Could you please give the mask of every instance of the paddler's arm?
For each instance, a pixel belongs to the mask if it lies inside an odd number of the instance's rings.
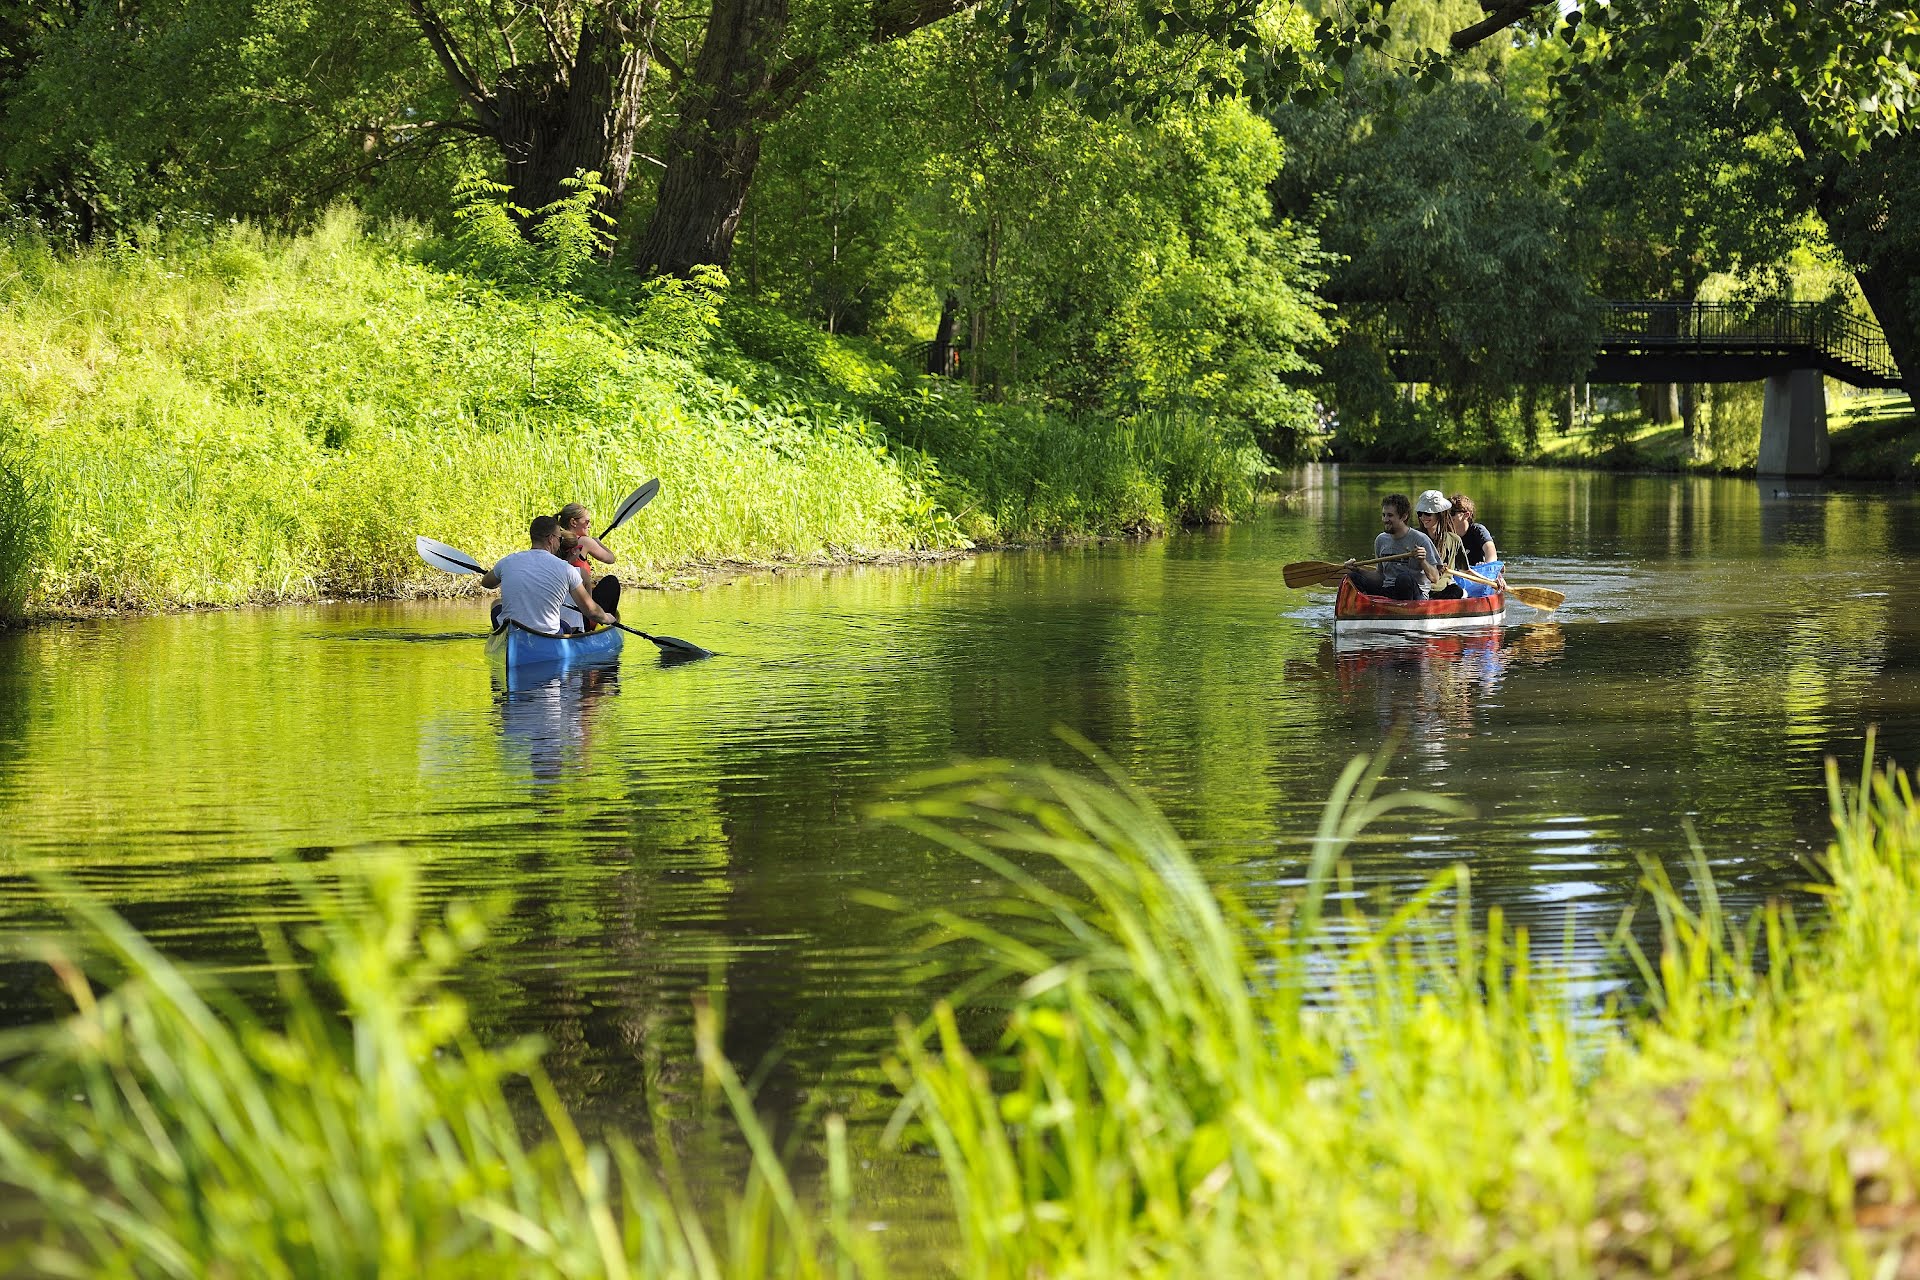
[[[1430,585],[1437,586],[1443,585],[1448,579],[1449,575],[1442,570],[1433,559],[1429,557],[1426,544],[1416,546],[1419,563],[1427,578]]]
[[[582,536],[578,541],[578,550],[605,564],[610,565],[616,563],[616,556],[596,538],[589,536]]]
[[[488,569],[481,579],[481,586],[486,589],[494,589],[500,586],[501,581],[496,569]]]
[[[1497,548],[1493,539],[1490,535],[1483,545],[1480,563],[1487,563],[1499,559]]]
[[[569,594],[574,604],[585,618],[591,619],[596,625],[605,626],[614,625],[614,619],[600,607],[583,585],[576,581],[572,586]]]

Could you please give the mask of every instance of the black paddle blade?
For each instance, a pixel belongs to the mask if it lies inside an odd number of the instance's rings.
[[[656,477],[644,483],[625,499],[616,510],[608,525],[599,536],[602,541],[651,501],[658,493],[661,483]]]
[[[663,660],[678,661],[685,661],[715,656],[713,652],[683,640],[668,636],[647,635],[646,638],[659,646]]]

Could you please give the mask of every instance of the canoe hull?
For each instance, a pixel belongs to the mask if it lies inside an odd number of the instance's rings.
[[[1348,580],[1342,580],[1335,602],[1335,627],[1342,632],[1370,630],[1442,630],[1501,624],[1504,616],[1505,594],[1499,593],[1479,598],[1402,601],[1362,593]]]
[[[531,671],[557,671],[567,667],[612,657],[621,651],[625,633],[613,626],[585,634],[553,636],[531,631],[510,622],[487,637],[487,656],[496,669],[503,669],[510,675]]]

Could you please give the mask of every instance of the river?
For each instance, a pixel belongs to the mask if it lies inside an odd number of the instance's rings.
[[[871,888],[927,905],[960,904],[979,889],[976,870],[864,815],[918,769],[983,755],[1087,766],[1054,728],[1085,734],[1159,801],[1214,875],[1260,903],[1298,884],[1304,839],[1344,762],[1400,731],[1392,783],[1457,796],[1471,816],[1392,818],[1353,854],[1362,891],[1398,896],[1455,860],[1469,865],[1478,904],[1498,905],[1573,962],[1604,971],[1600,940],[1635,897],[1643,858],[1680,869],[1691,831],[1736,906],[1801,887],[1828,830],[1823,761],[1857,771],[1870,724],[1883,754],[1910,761],[1920,746],[1918,505],[1909,491],[1820,492],[1808,483],[1520,471],[1416,475],[1321,468],[1303,474],[1293,500],[1234,526],[1138,543],[996,553],[930,564],[753,574],[705,590],[631,594],[628,621],[718,650],[716,659],[671,667],[633,641],[619,664],[511,695],[494,688],[481,653],[478,603],[348,604],[60,623],[0,637],[0,939],[50,920],[27,873],[55,868],[100,893],[165,949],[240,973],[258,964],[258,924],[298,915],[278,860],[385,849],[417,862],[431,897],[506,895],[497,936],[460,976],[485,1037],[540,1032],[563,1094],[591,1122],[641,1123],[643,1087],[691,1090],[689,1002],[700,989],[724,992],[729,1052],[748,1068],[767,1063],[767,1094],[876,1111],[887,1096],[875,1063],[897,1016],[922,1014],[935,985],[903,969],[894,921],[853,896]],[[1516,610],[1498,633],[1350,644],[1333,636],[1330,597],[1286,590],[1282,564],[1362,553],[1378,528],[1378,496],[1436,486],[1473,492],[1519,583],[1564,590],[1568,603],[1550,618]],[[38,1017],[47,986],[25,960],[5,962],[0,1023]]]

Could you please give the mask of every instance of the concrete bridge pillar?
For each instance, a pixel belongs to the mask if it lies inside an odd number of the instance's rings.
[[[1819,370],[1802,369],[1766,377],[1757,472],[1764,475],[1815,476],[1822,474],[1828,464],[1829,448],[1823,375]]]

